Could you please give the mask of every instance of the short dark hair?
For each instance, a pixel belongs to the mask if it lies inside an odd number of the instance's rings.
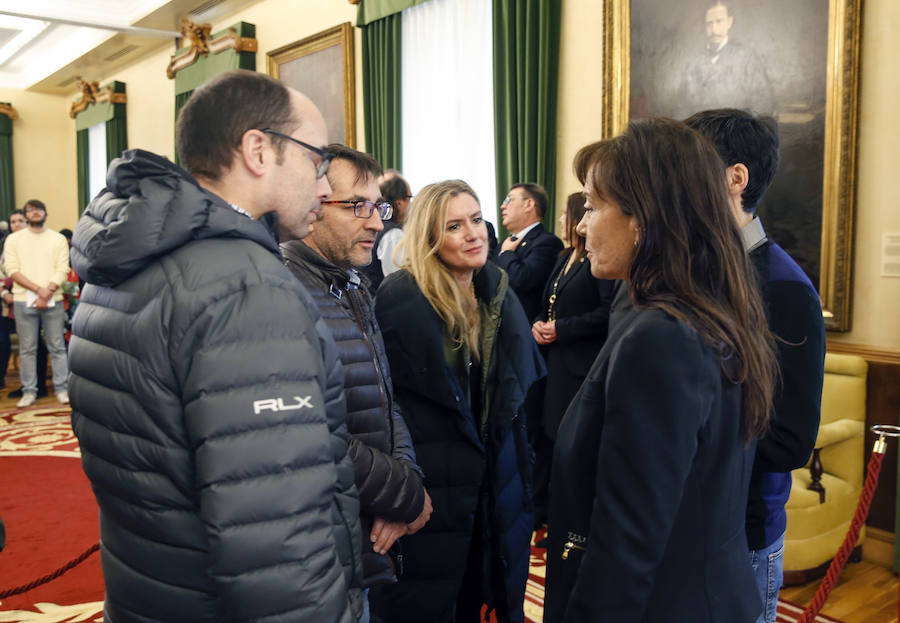
[[[382,174],[383,169],[376,159],[369,154],[353,149],[344,145],[335,143],[327,146],[325,150],[333,156],[336,161],[338,159],[347,161],[353,166],[356,172],[356,182],[359,183],[371,177],[376,178]],[[329,182],[332,180],[329,175]]]
[[[9,214],[9,216],[16,215],[16,214],[21,215],[24,217],[24,210],[22,209],[13,209]]]
[[[73,234],[72,230],[67,228],[62,228],[64,229],[59,230],[59,233],[69,240],[71,241]]]
[[[723,108],[704,111],[695,114],[685,120],[685,124],[702,134],[712,142],[727,168],[740,162],[747,167],[749,174],[748,183],[741,196],[744,211],[754,214],[761,198],[774,179],[779,161],[779,141],[777,121],[771,116],[756,116],[744,110]]]
[[[388,202],[393,204],[397,199],[408,199],[410,190],[407,181],[398,175],[396,175],[380,183],[380,191],[383,199]]]
[[[218,180],[223,172],[230,167],[244,135],[248,130],[269,128],[289,135],[302,123],[294,114],[289,91],[282,83],[264,74],[246,70],[232,70],[219,75],[197,89],[190,97],[179,113],[176,125],[177,151],[182,165],[193,175]],[[277,141],[279,157],[284,147],[283,141]]]
[[[41,200],[35,199],[30,199],[25,202],[22,212],[24,214],[25,208],[26,210],[29,205],[42,211],[46,214],[47,210],[45,204]]]
[[[546,214],[549,204],[548,196],[545,190],[540,185],[533,183],[520,183],[512,185],[510,189],[521,188],[529,197],[535,201],[537,215],[540,219]]]

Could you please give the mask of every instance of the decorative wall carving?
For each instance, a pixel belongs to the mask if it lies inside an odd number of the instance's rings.
[[[88,108],[89,105],[106,103],[121,104],[127,103],[127,97],[126,93],[114,92],[110,86],[100,88],[98,81],[87,82],[79,76],[77,81],[82,94],[80,99],[72,103],[69,114],[71,118],[75,118],[78,114]]]
[[[212,38],[210,24],[197,25],[183,17],[182,22],[182,34],[190,45],[187,51],[172,56],[166,71],[168,79],[174,79],[177,72],[195,63],[201,56],[205,57],[211,54],[216,54],[230,49],[236,52],[256,52],[258,47],[257,39],[249,37],[241,37],[233,27],[224,32]]]

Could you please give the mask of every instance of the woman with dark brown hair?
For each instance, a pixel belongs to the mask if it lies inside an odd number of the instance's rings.
[[[584,147],[575,158],[575,170],[586,191],[587,211],[577,230],[584,236],[592,273],[599,278],[626,280],[631,306],[615,316],[606,342],[559,427],[554,457],[549,532],[546,622],[617,621],[651,622],[671,621],[751,623],[762,610],[747,554],[743,520],[756,438],[765,431],[770,411],[776,366],[772,340],[752,272],[728,207],[721,162],[712,144],[679,122],[654,119],[630,124],[623,135]]]
[[[562,251],[544,289],[541,312],[532,324],[532,336],[541,347],[547,366],[547,378],[535,385],[537,408],[533,445],[536,455],[534,480],[535,498],[535,524],[545,524],[547,519],[547,499],[554,442],[561,418],[584,380],[606,337],[615,281],[594,278],[585,251],[585,240],[575,231],[585,211],[585,195],[579,192],[569,195],[565,211],[559,218],[561,237],[569,246]]]

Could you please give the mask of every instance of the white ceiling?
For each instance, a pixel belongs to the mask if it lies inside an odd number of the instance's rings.
[[[198,23],[213,23],[259,0],[26,0],[0,0],[0,88],[24,89],[47,93],[66,94],[77,90],[76,77],[80,76],[89,81],[104,79],[116,71],[163,47],[175,48],[175,38],[179,33],[182,16]]]

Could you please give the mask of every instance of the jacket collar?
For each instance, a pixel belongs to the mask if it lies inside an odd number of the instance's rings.
[[[287,261],[303,269],[314,278],[322,283],[336,298],[341,299],[345,290],[359,290],[361,281],[359,273],[355,269],[345,270],[335,265],[327,260],[301,240],[293,240],[282,244],[281,249]]]

